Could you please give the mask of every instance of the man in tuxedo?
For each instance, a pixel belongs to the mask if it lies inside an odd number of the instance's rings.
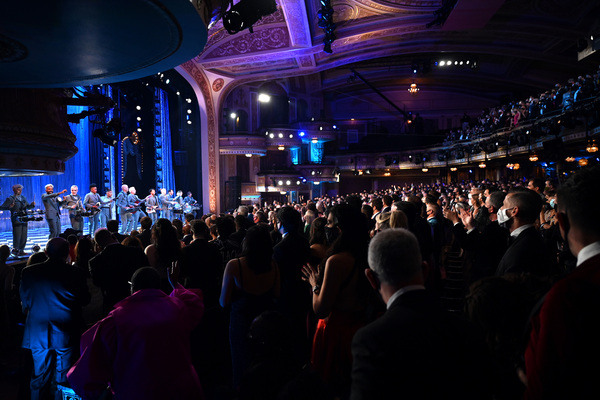
[[[365,271],[368,280],[381,296],[388,310],[378,319],[357,331],[352,342],[352,354],[353,358],[351,399],[389,399],[394,398],[421,399],[490,399],[491,395],[489,384],[490,363],[484,342],[467,322],[439,308],[436,298],[424,287],[423,265],[416,237],[406,229],[388,229],[379,233],[371,240],[368,256],[370,268]]]
[[[103,296],[103,312],[105,316],[112,308],[119,301],[130,295],[130,281],[133,274],[138,268],[149,265],[147,258],[142,249],[138,248],[121,245],[107,229],[102,228],[97,231],[94,238],[97,250],[100,252],[89,261],[89,269],[94,285],[101,289]]]
[[[19,290],[23,311],[27,315],[23,337],[22,347],[30,349],[33,359],[33,370],[30,384],[32,400],[51,398],[57,396],[57,384],[66,384],[68,370],[77,358],[79,337],[85,326],[82,316],[82,307],[90,302],[90,294],[87,287],[85,275],[82,270],[66,263],[69,253],[69,243],[63,238],[59,237],[48,240],[45,251],[48,258],[45,262],[23,268]]]
[[[61,215],[60,208],[63,204],[63,200],[59,200],[58,196],[66,192],[66,189],[57,193],[53,193],[54,187],[51,183],[45,186],[45,192],[42,196],[42,201],[45,208],[45,215],[47,223],[49,227],[49,239],[57,237],[62,233],[61,226]]]
[[[525,354],[526,380],[527,387],[524,399],[600,398],[600,387],[597,383],[597,378],[600,374],[600,366],[597,362],[600,358],[600,320],[597,313],[600,308],[600,214],[600,208],[593,206],[590,202],[600,197],[600,166],[587,169],[582,169],[572,176],[558,189],[557,198],[558,211],[556,216],[561,235],[568,244],[570,250],[577,259],[576,268],[554,285],[545,297],[539,313],[532,318],[530,338]]]
[[[502,276],[509,273],[532,273],[544,277],[550,277],[556,273],[556,262],[549,253],[540,234],[534,225],[540,214],[542,203],[540,196],[532,190],[521,188],[515,188],[506,195],[503,204],[497,215],[499,224],[509,230],[510,234],[509,240],[510,244],[500,262],[496,271],[496,276]]]

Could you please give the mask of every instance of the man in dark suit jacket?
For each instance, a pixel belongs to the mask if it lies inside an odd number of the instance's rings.
[[[499,263],[505,253],[508,246],[508,242],[509,234],[508,230],[500,226],[497,221],[497,212],[502,207],[505,196],[504,192],[496,191],[486,198],[485,205],[488,211],[490,222],[486,224],[481,232],[477,229],[477,224],[474,220],[472,211],[459,208],[457,210],[460,214],[455,211],[449,210],[444,210],[444,215],[454,223],[453,232],[460,247],[467,251],[471,267],[469,271],[465,271],[465,278],[468,284],[487,276],[491,276],[495,274]]]
[[[590,206],[590,201],[600,197],[600,167],[580,170],[560,187],[557,194],[557,203],[558,211],[556,216],[561,235],[568,243],[570,251],[577,257],[576,269],[556,283],[547,294],[539,312],[532,320],[530,338],[525,354],[525,361],[527,384],[524,399],[583,399],[600,398],[600,387],[597,383],[597,379],[600,374],[600,340],[600,320],[597,313],[600,308],[600,223],[600,209]]]
[[[191,231],[193,235],[193,241],[181,250],[180,267],[180,277],[187,288],[198,288],[202,290],[206,310],[219,306],[219,300],[223,271],[222,267],[223,263],[219,246],[208,241],[210,237],[210,232],[208,226],[201,220],[196,219],[191,221]]]
[[[534,226],[535,220],[539,217],[542,205],[539,195],[528,189],[510,191],[505,197],[502,208],[498,212],[498,223],[509,230],[511,243],[501,260],[496,271],[496,276],[501,276],[510,273],[532,273],[544,277],[549,277],[556,274],[556,262],[552,258],[544,244],[542,237]]]
[[[66,189],[57,193],[53,193],[54,187],[51,183],[45,186],[45,193],[41,196],[45,209],[45,216],[49,229],[49,239],[57,237],[62,233],[61,224],[61,217],[60,206],[62,206],[63,202],[58,200],[58,196],[66,192]]]
[[[89,261],[89,269],[94,284],[101,289],[103,296],[103,314],[106,315],[113,307],[117,302],[130,295],[130,281],[133,274],[138,268],[149,265],[147,258],[142,249],[136,247],[122,246],[107,229],[101,228],[95,234],[95,240],[97,248],[100,252]]]
[[[78,268],[68,265],[66,261],[69,254],[69,243],[61,237],[48,240],[45,251],[48,257],[45,262],[24,268],[21,275],[20,294],[23,311],[27,316],[23,338],[22,347],[31,350],[33,361],[33,370],[30,384],[32,400],[43,398],[55,398],[57,384],[67,384],[66,374],[78,357],[79,337],[83,330],[82,307],[90,302],[90,294],[87,287],[85,274]]]
[[[290,318],[293,327],[293,331],[297,334],[296,343],[303,343],[297,347],[305,355],[309,355],[309,343],[306,328],[306,320],[308,312],[312,309],[312,295],[302,279],[302,266],[308,262],[310,251],[310,246],[307,239],[301,232],[302,221],[300,213],[292,207],[287,206],[281,208],[277,214],[279,225],[279,230],[283,235],[281,240],[273,249],[273,257],[278,265],[281,276],[281,295],[279,302],[282,313]]]
[[[489,383],[490,362],[484,342],[467,322],[440,309],[436,300],[425,288],[422,270],[422,261],[416,237],[406,229],[389,229],[378,233],[372,240],[369,247],[369,267],[365,272],[371,284],[381,295],[387,306],[387,312],[375,321],[359,330],[352,340],[352,354],[353,358],[351,400],[396,398],[418,399],[491,399]]]

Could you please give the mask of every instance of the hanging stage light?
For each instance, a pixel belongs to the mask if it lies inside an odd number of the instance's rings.
[[[223,25],[229,34],[235,34],[247,28],[249,29],[250,33],[253,33],[253,25],[263,17],[271,14],[277,11],[277,6],[274,0],[241,0],[240,2],[232,6],[230,10],[223,15]]]

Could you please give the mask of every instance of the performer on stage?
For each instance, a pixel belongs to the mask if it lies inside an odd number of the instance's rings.
[[[35,207],[35,202],[28,203],[25,197],[21,195],[23,187],[20,183],[12,186],[14,194],[8,197],[0,207],[0,209],[10,210],[13,235],[13,248],[17,250],[19,255],[25,255],[25,248],[27,240],[27,235],[28,229],[27,222],[21,222],[18,214],[27,210]]]
[[[89,185],[90,191],[85,197],[83,203],[86,211],[91,214],[88,218],[89,223],[89,227],[88,234],[93,237],[96,230],[100,228],[100,218],[99,214],[100,212],[101,200],[100,196],[97,192],[97,185],[93,183]]]
[[[128,231],[130,232],[133,230],[137,230],[138,228],[139,219],[146,214],[141,211],[140,206],[145,202],[136,195],[136,190],[133,186],[129,188],[128,205],[132,209],[133,215],[132,221],[133,220],[131,229]]]
[[[177,191],[177,196],[173,199],[174,207],[173,205],[175,217],[183,221],[183,196],[182,198],[183,192],[180,190]],[[172,190],[169,192],[172,193]]]
[[[168,219],[170,222],[172,219],[171,206],[172,208],[170,196],[167,193],[167,192],[166,188],[162,188],[160,189],[161,193],[159,196],[159,200],[161,205],[161,218]]]
[[[194,215],[194,218],[196,218],[196,212],[193,208],[199,203],[192,197],[192,192],[188,191],[186,196],[183,200],[184,205],[183,209],[184,211],[184,215],[190,213]]]
[[[116,200],[113,196],[113,191],[109,189],[106,192],[105,196],[101,196],[101,203],[100,224],[101,228],[106,228],[108,220],[113,219],[113,211],[114,207],[113,202]]]
[[[131,233],[133,222],[133,216],[131,210],[129,206],[128,195],[129,189],[128,185],[124,184],[122,186],[122,191],[118,195],[116,200],[116,204],[119,208],[119,213],[121,217],[121,234],[127,234]]]
[[[146,212],[152,220],[152,225],[157,221],[157,217],[158,211],[161,207],[159,198],[156,195],[155,189],[149,189],[149,195],[145,198]]]
[[[70,189],[72,194],[64,196],[63,201],[63,208],[67,208],[69,211],[69,216],[72,228],[76,231],[81,232],[83,231],[83,218],[81,214],[83,211],[83,207],[80,194],[78,196],[78,188],[76,185],[72,185]]]
[[[49,239],[51,239],[59,236],[62,231],[61,228],[61,212],[60,208],[65,202],[57,196],[67,192],[66,189],[54,194],[53,190],[54,186],[48,183],[45,187],[45,193],[41,196],[45,209],[45,215],[47,223],[49,227]]]

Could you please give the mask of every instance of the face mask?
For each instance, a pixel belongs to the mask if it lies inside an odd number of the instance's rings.
[[[553,209],[554,209],[556,204],[555,199],[551,199],[549,203],[550,207]]]
[[[503,227],[508,228],[509,221],[512,219],[512,215],[510,218],[507,214],[507,210],[509,209],[500,209],[497,214],[498,220],[499,225]]]
[[[330,245],[336,240],[339,235],[339,231],[337,227],[338,226],[331,227],[325,226],[325,233],[327,241]]]

